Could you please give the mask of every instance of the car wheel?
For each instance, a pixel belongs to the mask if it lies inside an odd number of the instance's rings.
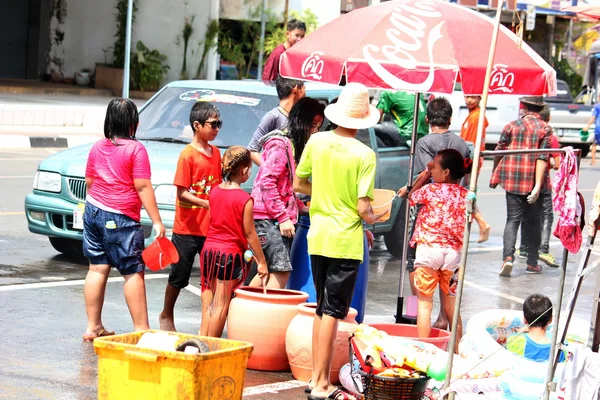
[[[390,231],[384,234],[384,241],[388,250],[390,254],[396,258],[401,259],[403,250],[404,235],[405,215],[406,199],[403,199],[399,210],[393,225]]]
[[[82,242],[78,240],[61,238],[53,237],[49,237],[49,240],[53,248],[64,255],[71,256],[81,257],[83,254]]]

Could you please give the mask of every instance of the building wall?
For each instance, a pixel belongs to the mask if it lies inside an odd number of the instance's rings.
[[[289,0],[289,11],[294,11],[302,12],[303,9],[309,9],[318,16],[320,26],[334,19],[340,15],[340,3],[347,0]],[[255,9],[259,9],[263,0],[221,0],[221,5],[220,18],[236,20],[250,19],[250,10]],[[280,15],[282,21],[285,4],[285,0],[267,0],[267,7],[277,15]]]
[[[138,10],[132,33],[132,48],[139,39],[151,49],[156,49],[168,56],[169,71],[167,81],[179,79],[182,63],[182,46],[175,45],[176,39],[182,30],[185,16],[195,16],[194,25],[195,31],[191,38],[188,53],[188,70],[193,76],[199,63],[198,42],[203,39],[209,16],[211,0],[173,0],[169,1],[159,0],[138,0]],[[70,76],[84,68],[94,68],[95,63],[104,63],[105,57],[104,50],[114,44],[116,29],[115,8],[116,0],[67,0],[67,15],[64,27],[65,35],[63,44],[64,52],[64,75]],[[112,62],[112,52],[108,51],[108,62]],[[190,50],[194,50],[193,56]]]

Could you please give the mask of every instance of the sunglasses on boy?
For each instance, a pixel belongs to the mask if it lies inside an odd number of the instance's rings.
[[[220,129],[223,125],[223,121],[221,120],[217,120],[213,121],[206,121],[205,124],[209,124],[213,130],[215,130]]]

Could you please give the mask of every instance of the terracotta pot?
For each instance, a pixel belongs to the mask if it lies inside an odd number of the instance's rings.
[[[316,307],[316,303],[306,303],[298,305],[298,313],[289,325],[286,335],[286,350],[293,377],[298,380],[307,382],[311,378],[312,366],[312,331]],[[356,329],[358,325],[355,319],[357,315],[357,310],[351,307],[347,317],[339,322],[330,377],[332,383],[336,385],[339,384],[339,372],[343,365],[349,363],[349,349],[348,339]]]
[[[248,362],[248,369],[268,371],[289,371],[289,364],[285,346],[285,339],[288,326],[298,311],[297,305],[303,303],[308,299],[308,294],[300,291],[284,289],[268,289],[266,296],[262,288],[250,287],[245,286],[237,289],[230,305],[227,326],[228,338],[235,340],[246,341],[254,344],[254,350]]]

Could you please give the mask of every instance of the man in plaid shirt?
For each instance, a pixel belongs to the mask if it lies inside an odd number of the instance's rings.
[[[542,203],[539,199],[541,191],[550,189],[547,183],[547,177],[546,173],[548,154],[519,154],[497,157],[497,165],[491,177],[490,187],[495,188],[498,184],[502,186],[506,192],[507,216],[503,241],[503,262],[499,275],[505,277],[510,277],[513,266],[517,232],[522,221],[529,226],[540,228],[533,229],[529,238],[526,273],[542,273],[542,267],[537,263],[541,237],[541,225]],[[496,150],[550,149],[551,130],[549,125],[541,119],[539,113],[545,104],[541,96],[520,98],[524,114],[521,118],[506,125],[500,137]]]

